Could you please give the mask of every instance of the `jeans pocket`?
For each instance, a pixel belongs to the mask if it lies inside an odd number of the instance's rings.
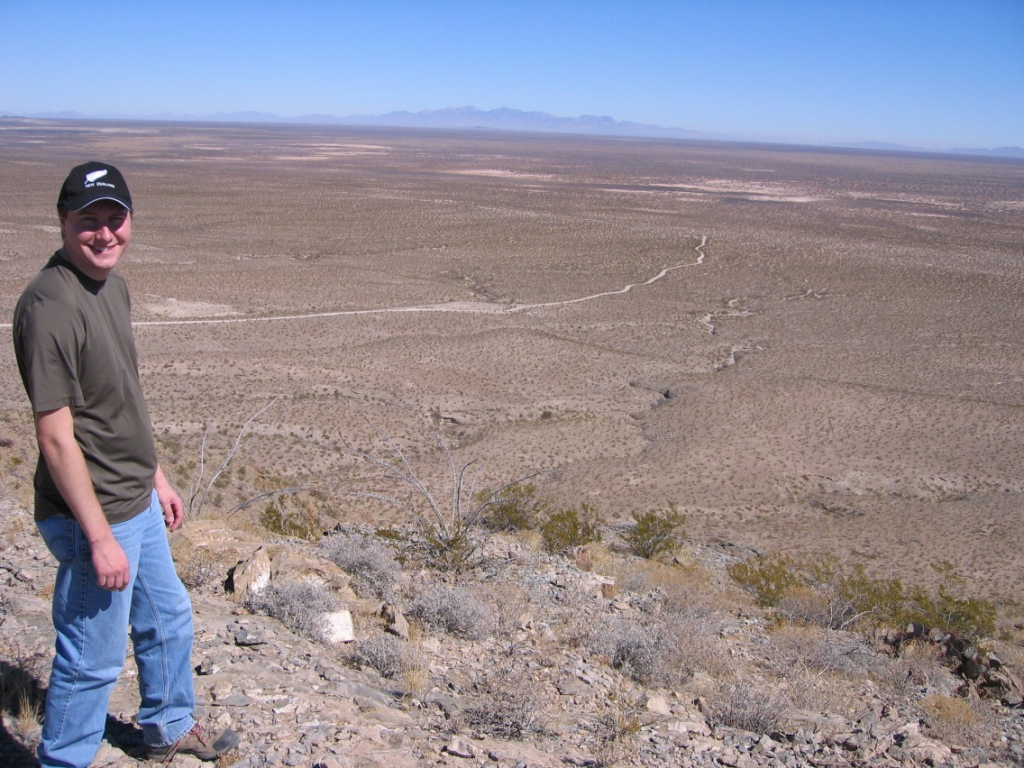
[[[75,560],[79,550],[79,536],[76,535],[77,523],[74,519],[63,515],[54,515],[43,520],[37,522],[37,527],[47,547],[53,556],[62,564],[69,564]]]

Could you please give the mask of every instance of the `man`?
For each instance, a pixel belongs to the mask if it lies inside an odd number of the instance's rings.
[[[73,168],[62,186],[57,205],[63,244],[26,288],[14,311],[13,335],[19,371],[32,404],[40,455],[35,474],[35,521],[42,536],[58,563],[52,610],[56,641],[39,754],[42,767],[87,768],[103,736],[109,698],[124,663],[130,625],[141,696],[138,718],[151,759],[168,761],[181,752],[209,761],[238,745],[238,735],[229,730],[210,736],[192,719],[195,700],[190,658],[193,636],[190,599],[175,571],[164,529],[176,530],[183,521],[183,504],[158,465],[150,420],[140,384],[126,283],[114,269],[131,242],[133,201],[121,173],[111,165],[91,162]]]

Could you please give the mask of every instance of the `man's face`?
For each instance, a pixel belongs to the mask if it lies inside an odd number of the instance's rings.
[[[105,200],[94,203],[79,211],[62,213],[60,217],[65,253],[76,267],[93,279],[104,280],[115,267],[129,245],[131,237],[131,212],[115,202]]]

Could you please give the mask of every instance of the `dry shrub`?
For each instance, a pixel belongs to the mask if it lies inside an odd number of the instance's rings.
[[[671,629],[659,622],[653,621],[643,625],[630,621],[620,621],[609,626],[592,629],[586,644],[591,651],[610,658],[613,666],[626,676],[644,685],[653,686],[675,687],[681,685],[692,676],[694,670],[686,638],[680,636],[675,627]]]
[[[382,677],[390,679],[400,675],[409,668],[409,650],[406,642],[390,634],[381,633],[373,635],[359,642],[354,649],[350,657],[353,662],[376,670]]]
[[[750,682],[730,686],[720,690],[709,699],[705,713],[710,724],[715,728],[726,727],[764,734],[776,729],[789,704],[786,698],[779,692],[765,685]]]
[[[316,642],[324,642],[327,628],[324,614],[341,609],[340,603],[337,597],[324,586],[315,582],[287,580],[270,584],[258,593],[249,595],[244,603],[249,610],[267,615],[279,620],[288,628]]]
[[[506,582],[500,582],[493,585],[491,595],[495,608],[495,631],[497,635],[505,645],[508,654],[513,655],[528,638],[522,629],[523,622],[531,616],[529,598],[527,592],[520,586]]]
[[[623,695],[620,691],[614,691],[608,698],[608,710],[600,715],[595,724],[594,733],[593,764],[598,768],[609,768],[622,762],[637,752],[638,735],[643,723],[641,716],[641,698],[634,696]]]
[[[788,695],[796,706],[802,709],[841,711],[850,703],[849,692],[851,681],[861,680],[884,667],[888,659],[872,652],[863,639],[855,635],[804,625],[780,625],[772,631],[772,640],[766,651],[765,665],[785,684]]]
[[[955,745],[979,745],[982,739],[982,720],[968,702],[963,699],[940,694],[931,694],[918,701],[917,706],[924,717],[928,729],[938,740]]]
[[[769,665],[782,676],[801,670],[814,674],[839,674],[853,677],[866,673],[877,665],[878,655],[870,649],[864,639],[857,635],[829,630],[817,626],[797,625],[779,625],[772,630],[771,654],[768,658]]]
[[[458,586],[438,586],[428,587],[420,592],[407,612],[407,616],[417,619],[430,629],[445,632],[464,639],[475,640],[484,638],[493,630],[494,614],[490,606],[473,590]]]
[[[902,645],[896,657],[876,667],[874,676],[883,688],[892,696],[898,698],[908,697],[916,691],[929,687],[939,680],[950,676],[950,672],[943,663],[939,645],[928,642],[915,640]]]
[[[394,584],[401,570],[393,549],[378,537],[346,532],[335,532],[324,538],[320,545],[327,557],[352,577],[352,588],[361,597],[371,597],[388,602],[394,602]]]
[[[469,726],[477,731],[506,740],[520,739],[541,731],[541,718],[543,710],[543,695],[535,673],[517,664],[506,664],[483,678],[475,686],[478,697],[476,703],[466,708],[464,713]]]
[[[222,581],[226,577],[214,554],[206,547],[196,547],[190,549],[179,557],[176,567],[179,578],[186,587],[191,590],[199,590]]]

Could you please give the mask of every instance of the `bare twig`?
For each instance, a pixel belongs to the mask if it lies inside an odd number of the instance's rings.
[[[413,519],[421,529],[436,561],[456,569],[467,566],[476,555],[477,547],[471,535],[484,510],[502,501],[501,492],[547,471],[543,470],[526,475],[502,486],[478,503],[473,503],[479,469],[470,470],[476,463],[475,459],[459,465],[440,435],[435,436],[437,445],[445,457],[450,472],[450,510],[446,513],[437,502],[433,493],[419,477],[402,451],[392,438],[368,419],[364,418],[368,425],[385,441],[397,460],[385,459],[355,448],[342,434],[342,440],[348,450],[371,464],[384,470],[384,479],[397,482],[413,490],[412,499],[408,501],[392,496],[374,492],[353,492],[349,495],[371,498],[398,509]],[[425,502],[427,509],[414,503],[417,498]]]
[[[196,519],[200,516],[207,495],[210,489],[242,447],[255,436],[251,434],[248,439],[243,439],[251,424],[279,401],[282,397],[276,396],[269,403],[247,419],[242,426],[235,439],[234,443],[208,481],[203,485],[205,472],[206,456],[206,446],[210,427],[207,423],[201,442],[198,474],[191,484],[188,505],[189,515]]]

